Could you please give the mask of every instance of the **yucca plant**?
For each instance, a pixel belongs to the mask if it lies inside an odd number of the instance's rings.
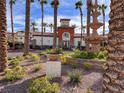
[[[78,86],[79,86],[79,85],[81,82],[82,76],[81,75],[81,71],[76,69],[74,70],[73,71],[68,73],[69,77],[69,84],[70,82],[71,86],[75,86],[73,87]]]

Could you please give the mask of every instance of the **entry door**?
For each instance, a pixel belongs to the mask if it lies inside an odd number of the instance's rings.
[[[70,46],[69,41],[63,41],[63,47],[64,49],[68,49]]]

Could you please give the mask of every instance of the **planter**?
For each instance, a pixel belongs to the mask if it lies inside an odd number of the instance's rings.
[[[61,77],[61,62],[59,61],[47,61],[46,64],[46,76],[50,78]]]
[[[60,59],[61,54],[48,54],[47,57],[48,61],[59,61]]]

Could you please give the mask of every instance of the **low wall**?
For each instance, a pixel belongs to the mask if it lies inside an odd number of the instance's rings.
[[[77,58],[67,57],[66,59],[67,63],[71,64],[76,63],[80,65],[81,66],[86,63],[90,64],[91,66],[92,64],[92,69],[102,69],[103,71],[104,63],[106,63],[106,61],[99,60],[87,59],[81,59]]]

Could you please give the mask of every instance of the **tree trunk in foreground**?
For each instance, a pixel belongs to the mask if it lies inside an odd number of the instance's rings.
[[[4,71],[7,66],[7,29],[6,16],[6,0],[1,0],[0,3],[0,72]]]
[[[103,76],[104,77],[103,82],[103,93],[124,93],[124,0],[111,0],[111,4],[110,8],[111,7],[110,17],[110,21],[109,25],[110,23],[109,29],[110,27],[109,40],[109,45],[108,50],[109,54],[108,58],[108,62],[106,67],[105,72]]]
[[[25,36],[24,49],[24,55],[28,55],[29,53],[29,42],[30,28],[30,0],[26,0],[26,13],[25,26]]]

